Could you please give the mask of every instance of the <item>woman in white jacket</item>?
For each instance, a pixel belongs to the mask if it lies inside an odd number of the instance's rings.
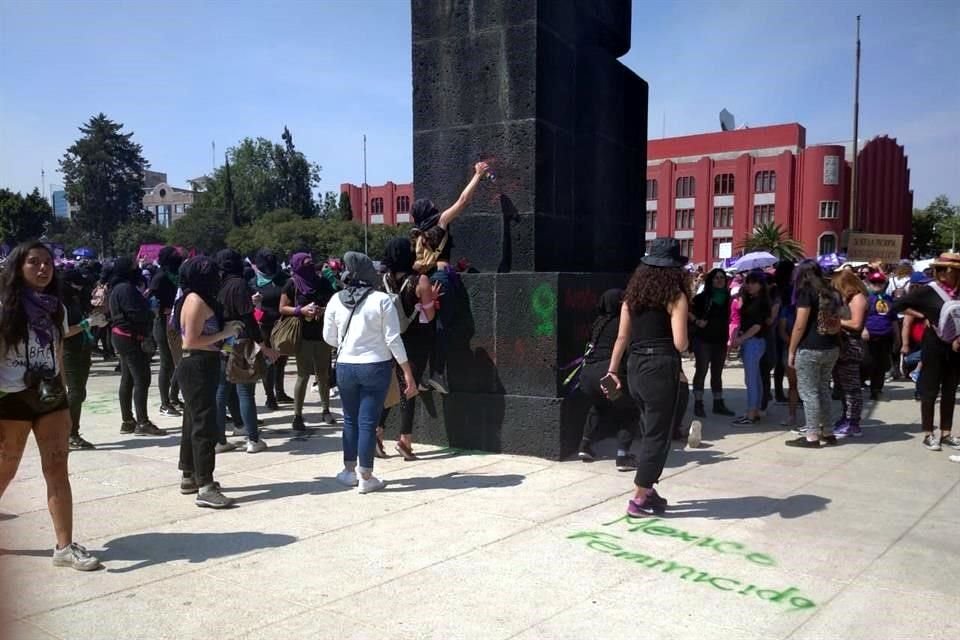
[[[377,426],[396,361],[404,372],[404,394],[410,399],[418,393],[401,337],[398,314],[389,295],[372,288],[379,278],[369,257],[359,252],[348,252],[344,257],[344,281],[347,287],[331,299],[326,308],[324,319],[324,340],[337,350],[337,382],[343,409],[343,439],[344,469],[336,476],[339,482],[347,486],[358,486],[361,494],[383,489],[384,483],[372,475]]]

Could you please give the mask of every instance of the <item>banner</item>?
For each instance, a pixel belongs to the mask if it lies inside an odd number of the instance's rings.
[[[853,232],[849,234],[846,259],[850,262],[872,262],[878,260],[883,263],[897,263],[901,259],[903,236],[890,234],[874,234]]]

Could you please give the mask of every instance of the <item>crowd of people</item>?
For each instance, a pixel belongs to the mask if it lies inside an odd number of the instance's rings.
[[[771,401],[786,406],[788,415],[779,425],[793,433],[786,446],[816,449],[863,436],[864,389],[873,401],[882,401],[885,381],[912,378],[920,408],[924,448],[938,452],[945,446],[960,450],[960,438],[951,433],[960,368],[960,254],[946,253],[933,260],[928,271],[914,272],[911,263],[850,265],[827,271],[817,260],[783,261],[743,273],[690,271],[675,239],[656,239],[624,291],[615,288],[601,295],[591,336],[578,376],[579,388],[591,401],[578,456],[587,463],[595,460],[594,442],[603,435],[617,433],[616,467],[622,471],[636,471],[636,494],[627,507],[632,516],[664,511],[667,502],[655,490],[673,439],[695,448],[701,442],[705,382],[709,371],[713,415],[732,418],[731,428],[753,427],[765,419]],[[736,417],[725,401],[722,372],[735,357],[744,371],[746,397],[741,415]],[[693,354],[693,421],[685,423],[689,389],[681,364],[685,352]],[[939,399],[939,434],[935,426],[935,408]],[[638,454],[630,454],[631,444],[639,439]]]
[[[235,505],[215,477],[216,457],[237,447],[226,438],[228,420],[249,455],[264,451],[255,388],[262,383],[268,411],[292,404],[292,432],[309,429],[303,410],[312,379],[316,383],[323,424],[334,425],[330,398],[335,387],[342,406],[343,467],[335,480],[364,494],[385,486],[374,474],[374,459],[388,456],[382,439],[389,411],[399,405],[400,434],[394,449],[405,460],[417,460],[413,439],[416,395],[421,391],[447,392],[447,342],[456,329],[452,302],[460,280],[450,261],[453,222],[464,210],[489,168],[481,162],[458,200],[442,211],[427,199],[414,203],[412,235],[390,241],[378,265],[361,252],[325,259],[306,249],[286,257],[264,249],[247,258],[232,250],[187,258],[174,247],[164,247],[153,265],[138,264],[130,257],[60,268],[43,242],[22,243],[6,258],[0,284],[0,496],[14,478],[30,432],[37,440],[56,536],[54,564],[82,570],[96,569],[100,562],[72,538],[72,500],[67,463],[69,450],[96,449],[79,431],[93,353],[119,360],[120,432],[142,438],[168,435],[150,420],[153,359],[160,360],[156,384],[161,416],[180,419],[180,491],[201,507],[218,509]],[[655,240],[624,289],[604,292],[579,377],[579,389],[592,401],[578,455],[587,462],[595,459],[594,442],[608,431],[617,431],[617,469],[635,472],[635,493],[626,510],[632,517],[664,512],[668,504],[656,489],[674,439],[698,446],[706,413],[704,390],[709,372],[713,415],[733,418],[732,427],[756,426],[774,400],[789,407],[783,426],[796,431],[789,447],[817,448],[862,435],[863,387],[878,400],[887,377],[915,376],[926,448],[960,447],[951,427],[960,367],[960,340],[948,320],[959,318],[960,255],[944,254],[932,264],[932,277],[899,264],[892,272],[874,264],[858,273],[844,268],[827,275],[816,261],[786,262],[743,273],[692,273],[676,239]],[[733,413],[724,394],[722,371],[738,352],[748,392],[741,416]],[[682,356],[690,351],[694,358],[692,422],[685,419],[691,388],[683,370]],[[285,370],[289,357],[295,358],[296,380],[292,397],[285,394]],[[935,405],[940,396],[939,435],[935,435]],[[839,419],[833,422],[833,399],[841,400]]]

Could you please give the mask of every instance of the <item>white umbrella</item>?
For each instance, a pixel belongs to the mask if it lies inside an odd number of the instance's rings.
[[[760,251],[748,253],[739,258],[733,265],[732,270],[739,272],[748,271],[756,269],[763,269],[776,264],[779,260],[769,252]]]
[[[924,260],[920,260],[913,263],[913,267],[914,271],[921,272],[925,271],[927,269],[931,268],[934,258]]]

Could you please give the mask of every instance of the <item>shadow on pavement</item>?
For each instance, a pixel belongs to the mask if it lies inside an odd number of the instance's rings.
[[[440,476],[391,479],[387,480],[387,485],[383,492],[391,493],[406,492],[436,489],[459,490],[469,488],[502,488],[520,485],[526,476],[516,474],[492,475],[476,474],[464,474],[457,472],[452,472]]]
[[[226,532],[220,533],[149,533],[131,535],[113,539],[105,543],[103,551],[92,551],[104,562],[135,562],[132,566],[106,570],[110,573],[125,573],[164,563],[183,560],[193,563],[201,563],[211,559],[226,557],[261,549],[282,547],[294,542],[298,539],[289,535],[252,532]]]
[[[780,499],[762,496],[754,496],[693,500],[683,500],[671,505],[668,511],[670,518],[697,517],[718,520],[735,520],[765,517],[778,514],[783,519],[799,518],[825,509],[832,500],[821,496],[806,494],[799,494]]]
[[[266,484],[239,486],[223,486],[223,492],[231,497],[234,492],[256,492],[252,495],[235,497],[236,503],[239,504],[304,495],[321,495],[340,492],[351,491],[350,488],[338,484],[331,478],[318,478],[311,481],[302,481],[280,482]]]

